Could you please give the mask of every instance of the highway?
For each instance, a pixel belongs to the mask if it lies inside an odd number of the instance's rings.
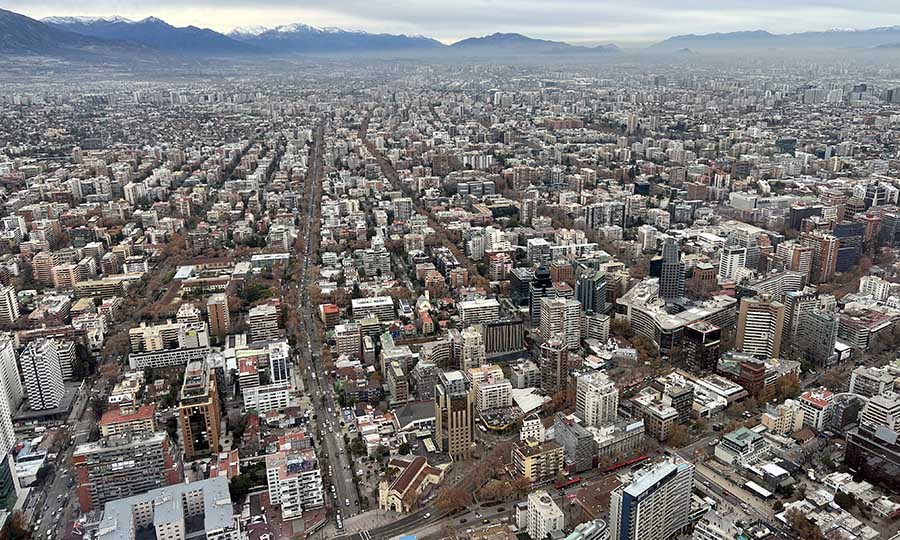
[[[318,455],[326,485],[326,497],[331,497],[334,509],[344,515],[358,514],[360,510],[358,495],[352,476],[350,457],[345,446],[340,427],[340,409],[335,398],[334,391],[320,358],[321,345],[316,327],[314,306],[309,304],[309,288],[312,284],[312,270],[315,264],[315,251],[318,247],[316,238],[310,233],[320,207],[321,187],[324,170],[325,128],[321,125],[315,129],[314,142],[310,152],[310,197],[303,230],[305,249],[299,253],[302,269],[299,284],[299,302],[297,307],[299,315],[300,331],[296,341],[303,360],[296,368],[301,369],[306,392],[310,396],[316,416],[316,424],[321,432],[324,448],[320,445]],[[329,482],[334,488],[334,496],[328,486]]]

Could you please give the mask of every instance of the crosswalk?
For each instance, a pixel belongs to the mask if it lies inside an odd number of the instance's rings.
[[[359,533],[361,538],[361,540],[371,540],[371,534],[367,529],[366,531],[362,531]]]

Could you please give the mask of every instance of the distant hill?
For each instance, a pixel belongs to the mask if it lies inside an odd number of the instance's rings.
[[[613,44],[594,47],[575,46],[564,42],[547,40],[533,38],[516,33],[495,33],[490,35],[465,39],[452,44],[449,48],[455,52],[460,52],[492,55],[513,54],[561,54],[595,52],[605,53],[620,52],[619,48]]]
[[[696,51],[704,51],[746,49],[823,49],[874,48],[900,42],[900,26],[857,30],[845,30],[837,29],[825,31],[787,34],[773,34],[764,30],[698,35],[693,34],[674,36],[651,46],[648,50],[660,52],[673,52],[686,48]]]
[[[118,17],[105,18],[51,17],[41,21],[53,28],[100,39],[134,43],[169,53],[191,55],[223,55],[244,54],[257,52],[252,46],[230,38],[212,30],[193,26],[175,27],[158,18],[152,17],[137,21],[133,21]]]
[[[50,26],[31,18],[9,11],[0,9],[0,53],[29,54],[54,54],[78,52],[109,47],[116,45],[107,41],[86,36]]]
[[[414,35],[379,34],[335,28],[321,28],[298,23],[268,29],[264,28],[254,28],[238,29],[228,34],[230,38],[264,51],[275,53],[319,53],[368,52],[408,50],[438,50],[446,46],[431,38]]]

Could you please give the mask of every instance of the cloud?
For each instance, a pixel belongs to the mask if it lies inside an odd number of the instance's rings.
[[[541,38],[585,42],[617,41],[621,43],[658,40],[675,34],[721,32],[762,29],[780,33],[844,27],[866,28],[900,23],[900,12],[896,8],[896,0],[757,0],[750,2],[743,0],[537,0],[303,0],[84,0],[74,3],[69,0],[6,0],[3,7],[37,18],[53,15],[122,16],[137,19],[153,15],[180,26],[191,24],[227,32],[237,26],[258,25],[270,26],[298,22],[321,26],[336,26],[378,32],[425,34],[449,42],[466,37],[496,32],[519,32]]]

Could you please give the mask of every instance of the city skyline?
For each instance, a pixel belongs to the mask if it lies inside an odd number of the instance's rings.
[[[593,44],[613,42],[628,46],[646,45],[676,35],[764,30],[774,33],[788,33],[837,29],[865,29],[900,24],[900,14],[885,0],[871,0],[854,3],[832,0],[800,0],[789,5],[771,0],[756,2],[751,6],[735,0],[716,2],[705,0],[686,7],[669,0],[642,0],[625,8],[612,1],[569,0],[563,3],[466,0],[448,5],[429,5],[411,0],[397,0],[375,4],[349,0],[334,2],[306,2],[302,5],[286,0],[267,0],[260,2],[237,0],[191,2],[189,6],[168,0],[151,3],[136,1],[89,0],[76,5],[58,0],[11,0],[0,6],[38,19],[54,16],[109,17],[116,16],[136,20],[154,16],[177,26],[195,25],[226,33],[238,28],[259,27],[270,28],[287,24],[302,23],[320,27],[334,27],[378,33],[423,34],[448,44],[469,37],[501,32],[516,32],[539,38],[564,41],[575,44]]]

